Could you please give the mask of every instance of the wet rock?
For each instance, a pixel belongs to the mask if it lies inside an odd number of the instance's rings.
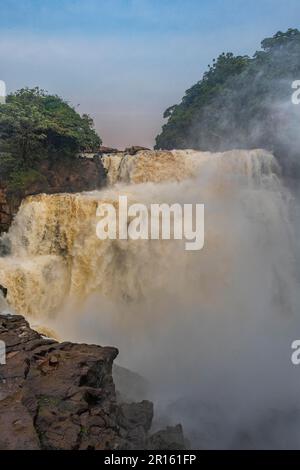
[[[60,193],[72,193],[86,191],[90,191],[102,188],[106,183],[106,173],[99,157],[94,159],[82,158],[74,158],[71,166],[69,162],[59,161],[55,162],[45,161],[41,162],[39,168],[40,178],[32,182],[27,188],[13,190],[8,188],[5,181],[0,181],[0,233],[8,230],[15,214],[16,214],[23,199],[28,196],[43,193],[49,194]],[[9,247],[0,245],[0,255],[5,254]]]
[[[125,403],[120,405],[118,411],[118,422],[121,427],[132,430],[138,426],[140,426],[147,432],[149,431],[152,423],[153,415],[153,404],[150,402],[145,400],[140,403],[130,403],[132,404]]]
[[[148,443],[148,449],[154,450],[158,449],[171,450],[184,450],[186,447],[182,428],[181,424],[173,427],[168,427],[164,430],[159,431],[155,433],[149,438]]]
[[[50,366],[57,366],[59,363],[59,357],[55,355],[51,355],[53,356],[50,356],[49,361]]]
[[[62,450],[77,449],[139,449],[164,445],[172,446],[181,445],[180,431],[162,431],[149,437],[149,433],[153,416],[153,404],[147,400],[137,403],[118,403],[112,376],[112,364],[118,353],[117,348],[82,344],[60,343],[51,339],[46,339],[30,328],[23,316],[0,315],[0,340],[6,343],[6,364],[0,366],[0,449],[58,449]]]
[[[127,148],[126,148],[124,152],[129,154],[131,155],[135,155],[140,151],[150,150],[150,149],[145,147],[139,146],[132,146]]]
[[[121,151],[115,148],[104,146],[100,146],[99,150],[98,151],[98,152],[100,155],[105,154],[112,154],[121,152]]]
[[[28,411],[20,401],[20,397],[16,394],[1,401],[0,431],[0,449],[11,450],[37,450],[40,448],[39,439],[31,417]]]
[[[0,285],[0,291],[2,294],[5,299],[7,296],[7,290],[4,286]]]
[[[113,366],[113,377],[116,388],[117,394],[119,401],[126,402],[141,401],[149,398],[148,393],[149,385],[145,379],[140,375],[125,368],[115,364]]]

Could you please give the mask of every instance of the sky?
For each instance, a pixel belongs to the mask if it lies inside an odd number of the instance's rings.
[[[5,80],[8,92],[27,86],[39,86],[51,93],[59,95],[74,105],[79,112],[91,114],[104,145],[122,148],[133,145],[152,147],[164,121],[162,115],[166,108],[180,101],[186,89],[199,80],[213,59],[223,52],[252,55],[260,46],[261,40],[274,34],[279,30],[300,27],[300,0],[0,0],[0,80]]]

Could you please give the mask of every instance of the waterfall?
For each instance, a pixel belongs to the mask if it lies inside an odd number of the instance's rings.
[[[244,430],[254,446],[266,445],[271,447],[283,425],[264,431],[272,408],[281,409],[285,399],[292,407],[298,405],[299,380],[290,363],[290,344],[300,333],[298,289],[299,285],[295,257],[297,241],[290,215],[292,196],[282,183],[278,164],[271,153],[259,150],[235,150],[222,153],[199,152],[191,150],[173,151],[141,151],[137,155],[119,154],[102,156],[109,183],[103,190],[76,194],[36,195],[24,200],[8,233],[0,241],[10,252],[0,258],[0,284],[8,289],[7,302],[15,311],[54,330],[64,339],[117,345],[120,349],[120,359],[125,366],[133,368],[148,378],[161,406],[174,401],[168,413],[183,421],[192,441],[204,447],[227,447],[240,444]],[[129,203],[140,202],[148,206],[153,203],[203,203],[205,207],[205,245],[202,251],[188,252],[183,249],[181,240],[100,240],[96,237],[97,207],[108,202],[117,207],[119,195],[127,195]],[[181,411],[181,398],[191,394],[194,412]],[[289,428],[290,443],[296,441],[296,434]]]

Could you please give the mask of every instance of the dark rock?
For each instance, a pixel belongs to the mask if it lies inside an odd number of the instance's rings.
[[[2,292],[4,298],[8,297],[7,296],[7,288],[6,288],[1,285],[0,286],[0,292]]]
[[[126,402],[141,401],[149,398],[148,395],[149,384],[147,382],[143,377],[138,374],[118,365],[114,364],[113,367],[113,377],[117,392],[117,396],[120,401]]]
[[[173,427],[168,427],[164,430],[156,432],[149,438],[148,443],[148,449],[155,450],[155,449],[176,450],[184,450],[186,447],[182,428],[181,424]]]
[[[58,161],[54,162],[46,161],[41,162],[39,168],[40,178],[33,182],[27,187],[21,190],[13,190],[8,188],[4,181],[0,181],[0,233],[8,230],[14,216],[17,212],[22,201],[25,197],[42,193],[50,194],[59,193],[73,193],[85,191],[91,191],[103,187],[106,183],[106,172],[99,157],[91,159],[79,158],[74,158],[71,163],[67,161]],[[2,250],[0,245],[0,255]]]
[[[117,403],[115,388],[112,376],[112,364],[118,353],[116,348],[82,344],[59,343],[54,340],[45,339],[38,333],[30,328],[23,316],[0,315],[0,340],[6,343],[6,365],[0,366],[0,449],[59,449],[64,450],[75,449],[125,449],[162,448],[155,446],[166,445],[181,448],[181,427],[172,431],[167,429],[148,438],[153,416],[153,404],[147,401],[139,403]]]
[[[37,450],[40,448],[38,435],[34,426],[32,418],[25,406],[21,403],[19,394],[16,394],[1,401],[1,409],[0,426],[1,430],[0,435],[0,449],[11,450]]]
[[[3,234],[0,239],[0,257],[3,257],[9,255],[11,252],[11,242],[7,234]],[[2,227],[0,223],[0,234],[1,236],[1,231],[3,227]],[[1,214],[0,216],[0,221],[1,219]]]
[[[127,404],[129,403],[124,403],[119,406],[118,413],[118,422],[122,428],[131,430],[140,425],[147,433],[150,430],[153,418],[153,404],[150,402],[145,400],[140,403],[135,403]]]
[[[109,154],[120,153],[121,151],[115,148],[113,148],[105,146],[101,146],[98,151],[97,153],[101,155],[104,154]]]
[[[139,146],[134,146],[126,148],[124,152],[129,154],[132,155],[136,155],[139,151],[143,151],[150,150],[150,149],[145,147]]]

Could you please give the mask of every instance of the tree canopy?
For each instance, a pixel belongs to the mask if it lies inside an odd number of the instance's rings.
[[[6,104],[0,104],[0,175],[14,181],[16,174],[34,171],[41,160],[50,159],[65,159],[75,157],[79,151],[85,149],[96,150],[101,144],[101,140],[93,128],[93,120],[86,114],[81,115],[65,101],[58,96],[49,94],[38,88],[25,88],[7,96]]]
[[[272,37],[264,39],[261,44],[262,49],[256,52],[253,57],[235,56],[231,53],[221,54],[213,63],[200,81],[187,90],[180,104],[172,106],[165,111],[164,116],[168,120],[157,137],[155,149],[189,148],[215,151],[238,148],[264,147],[274,152],[279,158],[289,162],[289,171],[293,171],[294,166],[300,166],[299,157],[300,139],[299,135],[300,107],[293,105],[291,100],[292,92],[292,81],[300,79],[300,32],[296,29],[290,29],[286,32],[279,32]]]

